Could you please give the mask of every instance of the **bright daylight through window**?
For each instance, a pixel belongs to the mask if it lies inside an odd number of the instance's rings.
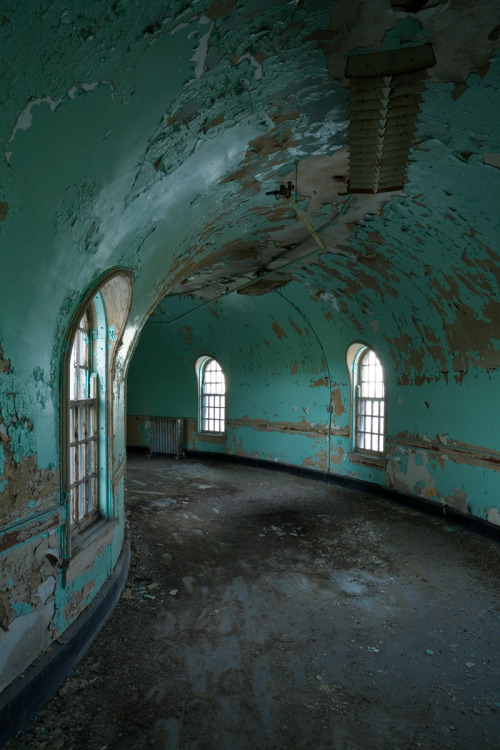
[[[382,453],[384,449],[385,415],[385,388],[383,368],[375,352],[369,349],[363,349],[360,354],[357,363],[356,431],[356,448],[363,451]]]
[[[223,371],[218,362],[214,359],[208,359],[202,366],[201,391],[201,427],[202,431],[222,433],[225,429],[225,379]]]

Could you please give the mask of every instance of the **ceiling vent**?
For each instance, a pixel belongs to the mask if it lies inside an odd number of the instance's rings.
[[[410,149],[414,140],[415,127],[426,80],[429,76],[426,69],[436,63],[431,44],[388,51],[354,55],[348,58],[345,75],[349,80],[350,93],[349,180],[349,193],[372,193],[401,190],[407,180],[406,173]]]
[[[293,276],[291,274],[275,272],[270,278],[259,278],[247,284],[238,290],[238,294],[241,294],[251,296],[260,296],[276,290],[284,286],[293,280]]]

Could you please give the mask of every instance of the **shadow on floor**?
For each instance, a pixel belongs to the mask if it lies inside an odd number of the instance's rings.
[[[128,583],[113,616],[74,673],[32,723],[8,746],[9,750],[139,750],[143,748],[205,750],[387,749],[446,748],[469,750],[500,747],[500,609],[499,596],[500,546],[468,531],[410,509],[352,491],[279,472],[218,462],[131,456],[127,476],[127,509],[131,530],[133,557]]]

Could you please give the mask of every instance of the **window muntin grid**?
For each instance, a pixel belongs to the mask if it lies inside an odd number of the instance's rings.
[[[225,379],[223,371],[218,362],[214,359],[209,359],[203,367],[202,371],[201,400],[201,423],[202,431],[215,432],[221,433],[225,431]]]
[[[359,358],[356,409],[356,449],[376,453],[382,453],[384,449],[385,419],[385,386],[383,368],[376,354],[371,350],[367,350]]]
[[[74,338],[71,353],[69,378],[70,384],[69,427],[70,441],[69,445],[70,497],[70,523],[73,530],[82,530],[98,517],[98,423],[96,377],[92,375],[93,356],[92,349],[91,309],[87,309],[80,322]]]

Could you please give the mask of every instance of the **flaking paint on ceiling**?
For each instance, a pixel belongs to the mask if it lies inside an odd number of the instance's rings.
[[[8,256],[8,271],[0,280],[2,299],[18,325],[5,335],[5,350],[46,337],[51,351],[86,289],[111,266],[130,268],[136,283],[131,322],[125,338],[130,344],[149,311],[163,294],[191,294],[191,304],[229,294],[263,271],[286,265],[293,278],[332,299],[331,314],[347,316],[358,331],[383,330],[387,341],[412,363],[412,348],[422,351],[419,367],[443,358],[443,366],[464,369],[471,360],[491,367],[500,362],[495,332],[500,312],[498,259],[499,153],[499,14],[496,2],[421,2],[413,13],[404,4],[382,0],[281,2],[272,5],[257,1],[140,3],[135,0],[6,3],[0,28],[5,98],[1,121],[4,156],[2,167],[0,240]],[[426,42],[432,44],[437,60],[422,105],[404,193],[347,196],[348,92],[344,75],[347,55],[381,49],[394,49]],[[322,253],[306,226],[288,204],[265,195],[287,181],[295,183],[294,196],[327,250]],[[44,325],[24,307],[12,279],[32,290],[36,309],[45,309]],[[47,299],[47,287],[37,283],[43,276],[53,292]],[[460,312],[453,304],[456,294],[463,300]]]

